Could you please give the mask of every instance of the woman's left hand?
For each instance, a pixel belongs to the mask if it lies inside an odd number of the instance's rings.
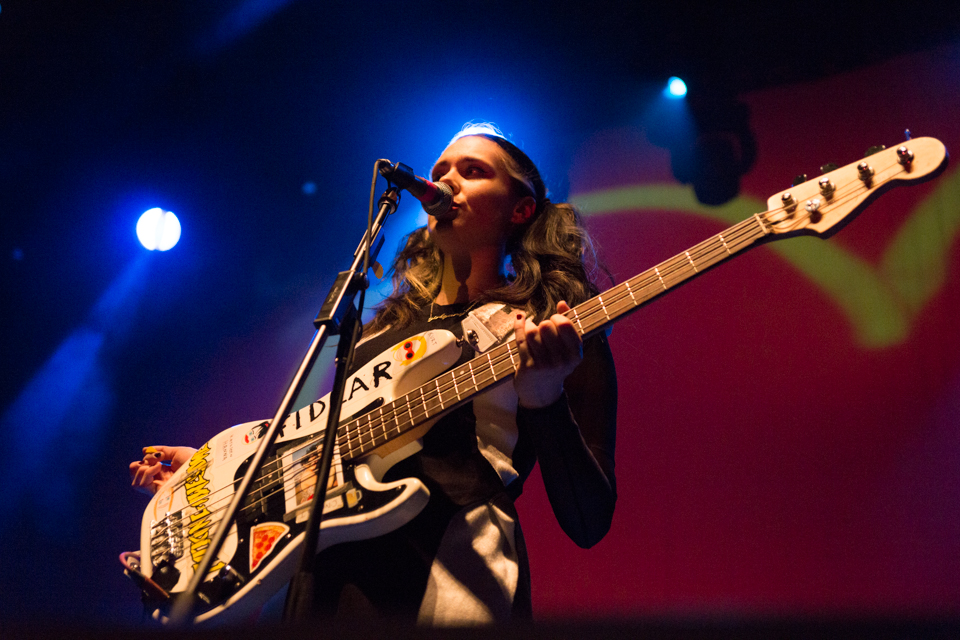
[[[514,383],[521,405],[527,408],[538,408],[548,406],[557,400],[562,394],[564,381],[582,360],[582,340],[572,322],[563,315],[571,308],[562,300],[557,306],[557,313],[537,325],[518,312],[515,322],[515,337],[519,350],[519,364]]]

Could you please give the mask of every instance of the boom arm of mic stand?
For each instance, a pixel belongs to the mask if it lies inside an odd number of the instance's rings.
[[[361,272],[365,252],[359,249],[349,270],[338,275],[314,323],[317,329],[304,357],[293,377],[231,502],[226,509],[199,565],[182,595],[171,608],[169,623],[175,627],[184,627],[193,613],[199,587],[209,573],[241,504],[248,494],[253,480],[260,471],[267,453],[273,446],[288,414],[329,334],[338,334],[342,322],[353,307],[353,298],[360,289],[366,286],[366,274]],[[370,234],[371,246],[376,241],[388,215],[395,212],[399,201],[399,190],[391,185],[379,201],[379,209],[372,228],[364,231]],[[314,492],[314,501],[322,501],[326,492],[322,490],[329,474],[330,458],[325,447],[321,461],[326,460],[326,471],[317,477],[318,490]],[[332,421],[334,402],[331,396],[331,408],[326,429],[335,433],[339,420]],[[315,555],[316,540],[314,536],[314,549],[304,548],[303,554]],[[325,442],[331,439],[326,433]]]

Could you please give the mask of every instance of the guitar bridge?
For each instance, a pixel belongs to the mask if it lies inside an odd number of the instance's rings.
[[[151,557],[153,565],[157,566],[166,558],[171,556],[175,559],[181,558],[184,552],[183,539],[182,512],[168,513],[162,520],[151,522]]]

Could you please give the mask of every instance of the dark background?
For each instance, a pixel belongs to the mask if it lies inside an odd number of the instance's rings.
[[[489,3],[471,5],[244,0],[227,2],[5,2],[0,5],[0,270],[2,284],[0,404],[5,455],[0,554],[0,620],[126,625],[138,622],[138,601],[114,556],[136,546],[144,500],[128,488],[126,465],[148,444],[198,444],[228,425],[270,415],[311,334],[310,323],[335,272],[345,267],[363,229],[372,163],[382,156],[426,172],[449,138],[468,120],[495,121],[538,161],[557,200],[637,184],[679,185],[695,173],[659,93],[668,75],[681,75],[692,89],[688,101],[699,131],[737,140],[732,158],[745,166],[739,194],[761,202],[826,161],[853,162],[873,143],[899,144],[906,127],[958,147],[960,13],[953,6],[892,3],[846,10],[824,1],[772,8],[743,3]],[[579,551],[559,533],[535,480],[519,503],[533,563],[535,604],[541,618],[630,618],[657,615],[958,615],[960,580],[960,448],[958,444],[960,349],[954,328],[960,293],[953,236],[960,195],[937,182],[891,196],[832,242],[892,279],[883,254],[907,212],[933,207],[932,226],[906,245],[911,256],[941,255],[932,293],[920,304],[904,292],[892,296],[909,329],[872,343],[851,327],[831,296],[773,249],[760,249],[639,313],[613,333],[622,392],[618,467],[621,501],[613,532],[594,551]],[[714,214],[663,205],[587,214],[610,266],[621,281],[725,227]],[[185,229],[180,244],[168,254],[148,254],[137,243],[133,228],[139,213],[156,205],[177,213]],[[424,215],[406,201],[388,229],[388,249]]]

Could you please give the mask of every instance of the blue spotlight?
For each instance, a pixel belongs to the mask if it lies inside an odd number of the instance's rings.
[[[171,212],[158,208],[152,208],[143,213],[136,226],[136,233],[141,243],[146,249],[164,251],[171,249],[179,241],[181,234],[181,226],[177,217]]]
[[[678,77],[671,77],[668,81],[665,93],[668,97],[676,99],[684,97],[687,92],[687,87],[684,81]]]

